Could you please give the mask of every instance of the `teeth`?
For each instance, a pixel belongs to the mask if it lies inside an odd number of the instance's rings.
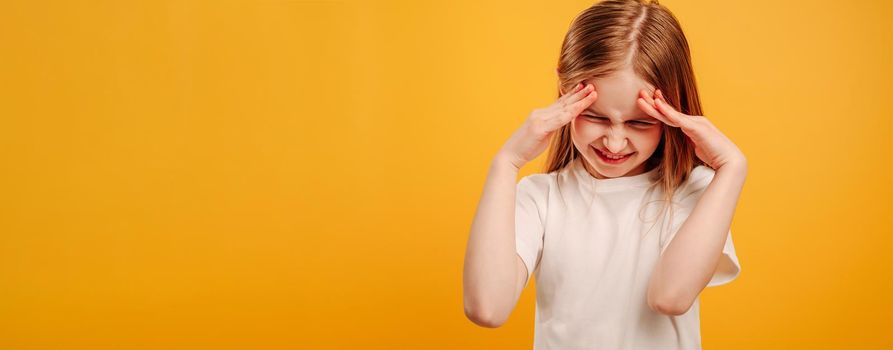
[[[602,153],[607,157],[613,159],[620,159],[626,156],[624,155],[613,155],[605,153]]]
[[[599,149],[595,148],[596,151],[600,154],[607,158],[615,160],[622,159],[628,156],[633,153],[628,154],[620,155],[609,154]]]

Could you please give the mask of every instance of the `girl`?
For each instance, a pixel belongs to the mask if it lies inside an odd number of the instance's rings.
[[[688,45],[678,22],[668,9],[656,2],[608,0],[588,8],[574,20],[562,44],[558,67],[559,97],[552,105],[533,111],[522,126],[513,134],[493,159],[469,237],[464,269],[464,303],[466,316],[479,326],[498,327],[506,321],[532,274],[537,273],[534,349],[700,349],[698,297],[703,288],[728,283],[739,275],[740,267],[731,237],[730,226],[747,171],[747,161],[738,147],[702,115]],[[526,176],[515,185],[518,169],[541,154],[551,140],[545,173]]]

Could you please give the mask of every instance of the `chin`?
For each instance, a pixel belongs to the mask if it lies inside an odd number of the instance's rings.
[[[624,176],[630,172],[634,167],[629,168],[625,167],[622,168],[612,167],[609,168],[601,166],[596,166],[596,171],[600,174],[608,178],[615,178]]]

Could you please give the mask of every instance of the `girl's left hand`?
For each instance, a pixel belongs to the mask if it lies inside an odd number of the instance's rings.
[[[642,89],[637,103],[641,109],[651,116],[672,127],[680,127],[685,134],[694,142],[696,155],[709,166],[718,171],[721,167],[731,164],[745,165],[746,159],[738,147],[727,137],[722,133],[704,116],[693,116],[678,112],[667,103],[659,89],[655,91],[655,97],[650,96],[647,90]]]

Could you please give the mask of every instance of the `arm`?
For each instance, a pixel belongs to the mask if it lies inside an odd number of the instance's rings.
[[[744,182],[747,170],[746,160],[742,160],[738,162],[728,163],[716,170],[716,174],[687,219],[681,226],[660,258],[652,273],[647,292],[648,304],[655,311],[670,315],[679,315],[687,312],[712,277],[722,256],[722,252]]]
[[[484,327],[499,327],[508,317],[515,306],[529,275],[526,264],[518,254],[515,229],[516,192],[518,188],[517,177],[520,167],[534,159],[545,150],[555,131],[568,124],[597,99],[594,85],[578,83],[574,90],[567,93],[561,90],[561,96],[549,106],[533,110],[522,126],[516,130],[500,150],[492,162],[480,201],[473,221],[466,251],[463,275],[463,292],[465,315],[474,322]]]
[[[473,221],[466,251],[463,278],[464,307],[466,316],[476,324],[487,327],[499,327],[507,319],[517,302],[527,278],[527,271],[517,254],[515,243],[515,211],[516,179],[519,169],[505,157],[497,155],[491,164],[479,205]]]

